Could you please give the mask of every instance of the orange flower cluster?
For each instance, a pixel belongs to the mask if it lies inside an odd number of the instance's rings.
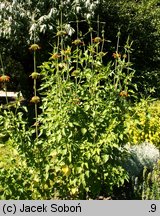
[[[50,59],[56,60],[56,59],[60,58],[60,55],[57,53],[53,53]]]
[[[120,58],[121,56],[121,54],[117,52],[115,54],[114,52],[112,56],[116,59]]]
[[[121,91],[119,95],[122,97],[128,97],[128,92],[124,91]]]
[[[0,78],[0,82],[4,82],[2,83],[6,82],[9,82],[10,81],[10,77],[6,75],[2,75]]]

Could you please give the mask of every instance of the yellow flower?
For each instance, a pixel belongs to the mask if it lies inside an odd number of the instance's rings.
[[[62,168],[62,171],[65,176],[69,176],[71,173],[71,169],[66,165],[65,164]]]
[[[0,78],[0,82],[4,82],[2,83],[6,82],[9,82],[10,81],[10,77],[6,75],[2,75]]]
[[[30,101],[31,103],[35,103],[36,104],[40,102],[40,98],[37,96],[33,96]]]
[[[34,72],[29,76],[33,78],[31,79],[37,79],[38,77],[39,75],[40,77],[40,74],[36,72]]]
[[[32,44],[29,49],[35,51],[40,49],[40,46],[37,44]]]

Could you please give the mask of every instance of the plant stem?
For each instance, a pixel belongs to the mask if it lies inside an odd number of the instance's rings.
[[[35,126],[36,130],[36,139],[38,142],[38,108],[36,103],[35,106],[35,116],[36,122]],[[34,79],[34,83],[33,87],[34,91],[34,96],[38,95],[37,94],[36,83],[36,79]],[[34,72],[36,72],[36,52],[34,49]]]
[[[116,57],[115,64],[115,72],[114,79],[115,91],[117,88],[118,80],[116,83],[116,75],[118,77],[117,79],[119,80],[119,77],[118,74],[116,74],[117,72],[117,67],[118,61]],[[120,27],[119,30],[117,34],[117,43],[116,50],[116,54],[118,54],[119,48],[120,34]]]
[[[4,87],[5,93],[6,103],[8,107],[8,101],[7,90],[7,86],[5,82],[4,81]],[[2,75],[4,75],[4,68],[1,52],[0,54],[0,58],[2,69]]]

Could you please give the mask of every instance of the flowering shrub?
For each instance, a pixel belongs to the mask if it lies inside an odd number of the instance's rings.
[[[159,141],[160,133],[160,109],[159,111],[160,102],[158,101],[141,100],[141,101],[134,106],[130,111],[131,112],[126,113],[126,117],[125,126],[126,126],[125,133],[127,134],[129,142],[133,144],[139,144],[145,141],[151,143],[152,143],[159,148],[160,148],[160,139]]]

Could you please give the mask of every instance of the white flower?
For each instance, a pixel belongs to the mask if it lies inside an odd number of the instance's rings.
[[[64,26],[65,30],[69,36],[73,36],[72,35],[75,31],[71,26],[70,24],[67,24]]]

